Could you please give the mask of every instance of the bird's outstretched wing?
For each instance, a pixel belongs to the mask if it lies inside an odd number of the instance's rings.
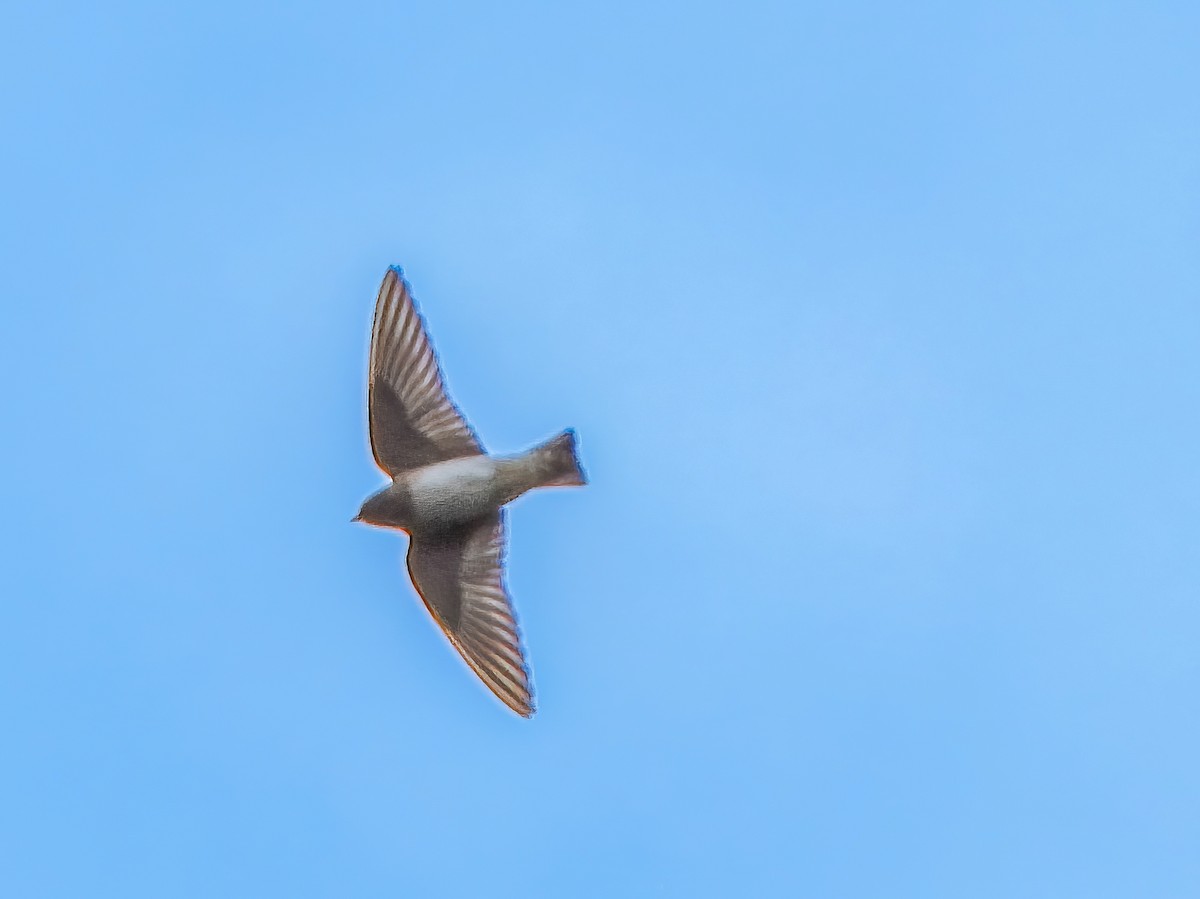
[[[494,694],[517,713],[528,718],[535,713],[530,680],[511,603],[503,582],[503,559],[505,544],[504,514],[497,512],[461,529],[446,534],[412,536],[406,562],[414,583],[431,614],[466,661]]]
[[[393,266],[385,273],[376,304],[370,350],[368,402],[372,451],[379,467],[393,477],[399,472],[455,458],[481,454],[483,450],[476,435],[446,393],[438,361],[400,268]]]

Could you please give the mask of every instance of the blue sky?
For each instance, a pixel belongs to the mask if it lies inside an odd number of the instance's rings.
[[[1200,12],[1190,3],[486,4],[66,4],[9,9],[0,37],[0,217],[6,557],[0,573],[1,893],[13,896],[453,896],[1192,897],[1200,887],[1200,604],[1200,256]],[[529,496],[513,508],[509,579],[533,664],[541,712],[524,722],[487,696],[427,619],[403,573],[401,537],[348,524],[362,498],[378,486],[363,425],[365,355],[373,296],[388,263],[404,265],[433,330],[453,394],[493,450],[512,451],[575,425],[592,486]]]

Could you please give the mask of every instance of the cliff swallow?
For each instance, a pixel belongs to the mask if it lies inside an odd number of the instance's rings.
[[[412,580],[426,607],[448,638],[485,685],[512,710],[528,718],[534,713],[532,684],[504,576],[505,504],[537,487],[585,485],[586,478],[577,458],[575,434],[570,429],[524,453],[508,456],[487,455],[478,437],[447,394],[439,364],[401,268],[392,265],[385,274],[376,302],[369,357],[368,410],[371,448],[376,462],[392,482],[364,502],[354,520],[408,533],[407,567]]]

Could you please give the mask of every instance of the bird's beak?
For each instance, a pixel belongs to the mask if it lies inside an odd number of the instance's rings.
[[[359,522],[363,521],[362,520],[361,514],[358,514],[351,519],[351,523]]]

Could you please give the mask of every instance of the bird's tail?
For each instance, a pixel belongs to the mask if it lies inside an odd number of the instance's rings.
[[[534,464],[540,486],[581,486],[587,483],[586,475],[578,461],[575,432],[572,428],[567,430],[530,451],[529,455]]]

